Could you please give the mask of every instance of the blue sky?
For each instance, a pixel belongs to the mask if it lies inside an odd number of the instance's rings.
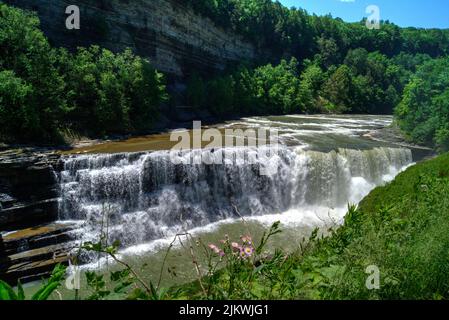
[[[330,13],[335,17],[339,17],[348,22],[360,21],[364,17],[369,16],[365,12],[368,5],[376,5],[379,7],[382,20],[389,20],[400,26],[406,27],[410,26],[428,28],[449,28],[449,0],[278,0],[288,7],[294,6],[304,8],[310,13],[315,13],[319,15]]]

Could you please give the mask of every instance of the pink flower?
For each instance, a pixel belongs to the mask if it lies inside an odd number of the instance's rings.
[[[231,245],[231,246],[234,250],[239,251],[241,250],[241,246],[237,243],[236,242],[232,242]]]
[[[241,236],[241,239],[244,244],[248,244],[251,245],[252,243],[252,238],[249,236]]]
[[[225,255],[225,252],[222,250],[219,251],[219,256],[222,257],[226,256]]]
[[[209,244],[209,245],[208,247],[217,254],[221,253],[220,252],[220,249],[215,245],[213,244]]]

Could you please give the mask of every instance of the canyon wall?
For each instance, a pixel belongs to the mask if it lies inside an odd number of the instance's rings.
[[[37,151],[30,149],[18,149],[12,150],[0,151],[0,231],[11,230],[15,230],[18,228],[31,227],[41,223],[55,221],[58,216],[58,208],[59,186],[57,182],[57,176],[54,170],[57,169],[59,156],[56,154]]]
[[[197,14],[180,0],[75,0],[71,1],[59,0],[5,0],[4,2],[18,7],[36,11],[40,17],[42,29],[54,45],[67,47],[73,49],[79,46],[87,46],[95,43],[117,53],[129,47],[137,54],[149,58],[157,69],[171,76],[182,78],[187,77],[193,70],[207,75],[213,72],[219,72],[231,64],[244,60],[254,59],[255,51],[252,45],[247,43],[237,36],[216,26],[211,20]],[[68,16],[65,12],[68,5],[77,5],[80,10],[81,25],[79,30],[68,30],[65,25]]]

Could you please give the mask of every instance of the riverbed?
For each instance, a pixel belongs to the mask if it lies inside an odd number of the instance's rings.
[[[398,143],[372,138],[372,133],[390,126],[393,120],[392,116],[350,115],[291,115],[285,116],[251,117],[203,128],[216,130],[226,136],[232,129],[277,130],[279,137],[279,165],[272,175],[263,177],[257,169],[265,163],[183,164],[172,164],[169,152],[179,141],[172,139],[172,133],[167,133],[102,143],[75,149],[64,153],[65,166],[59,177],[61,186],[60,222],[78,223],[79,227],[75,233],[78,242],[97,241],[106,230],[110,241],[119,240],[121,244],[120,257],[137,268],[144,279],[158,283],[162,269],[161,285],[166,286],[192,281],[198,276],[193,261],[200,261],[200,267],[205,269],[203,246],[212,243],[218,244],[226,235],[237,241],[241,235],[250,234],[256,241],[273,222],[280,221],[284,232],[272,239],[270,246],[289,251],[297,250],[313,229],[320,228],[323,232],[342,223],[348,203],[356,204],[373,189],[392,180],[399,173],[423,157],[426,152]],[[90,254],[84,254],[82,270],[94,269],[104,273],[118,268],[112,261]],[[204,140],[199,149],[183,151],[183,157],[206,152]],[[250,152],[251,148],[234,148],[227,146],[220,151],[229,153]],[[60,292],[66,298],[74,293],[64,288]],[[33,291],[37,285],[31,284],[27,290]],[[191,236],[175,237],[188,232]],[[82,293],[87,294],[84,280]]]

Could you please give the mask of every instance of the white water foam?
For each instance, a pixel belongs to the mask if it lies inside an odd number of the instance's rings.
[[[98,241],[100,233],[106,226],[110,239],[119,239],[128,253],[145,252],[171,241],[174,235],[185,230],[202,233],[224,224],[238,221],[241,217],[267,225],[279,220],[286,226],[320,226],[326,223],[342,222],[348,202],[357,203],[375,187],[389,181],[412,162],[411,150],[392,148],[377,148],[369,150],[340,149],[327,153],[284,147],[279,150],[280,163],[277,173],[271,177],[259,175],[260,165],[242,162],[220,165],[176,165],[171,162],[169,152],[160,152],[133,154],[91,155],[68,157],[65,161],[65,168],[61,175],[62,195],[60,209],[61,220],[80,220],[83,226],[78,231],[79,241]],[[253,152],[228,148],[216,152]],[[206,151],[196,150],[189,153],[196,154]]]

